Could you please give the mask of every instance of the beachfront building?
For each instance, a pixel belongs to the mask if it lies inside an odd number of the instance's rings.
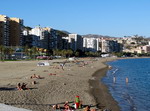
[[[5,15],[0,15],[0,45],[7,46],[22,46],[23,30],[23,20],[19,18],[10,18]]]
[[[108,40],[102,39],[101,42],[101,52],[106,53],[116,52],[120,52],[122,49],[121,43],[120,45],[117,41],[112,40]]]
[[[99,42],[100,42],[100,38],[88,37],[84,37],[83,40],[83,45],[84,51],[92,51],[93,52],[100,51]]]
[[[32,43],[33,39],[32,40],[32,35],[30,35],[31,28],[24,27],[23,32],[23,46],[25,46],[32,47]]]
[[[83,52],[83,40],[82,36],[81,36],[77,34],[69,34],[68,38],[69,48],[73,50],[73,51],[82,50]]]
[[[5,15],[0,15],[0,45],[7,46],[9,46],[9,17],[8,17]]]
[[[50,33],[49,44],[49,48],[50,50],[55,49],[59,48],[58,47],[58,38],[59,40],[57,33],[57,31],[55,29],[51,28],[50,29]]]
[[[144,46],[140,46],[136,48],[128,49],[123,50],[123,52],[137,53],[140,54],[146,53],[150,53],[150,45],[146,45]]]
[[[30,31],[30,33],[32,36],[32,46],[33,46],[37,47],[51,50],[53,49],[57,49],[62,47],[61,41],[61,37],[59,36],[58,35],[56,30],[52,28],[48,27],[43,28],[39,26],[38,26],[34,28]]]
[[[65,50],[69,49],[69,41],[68,43],[69,37],[62,37],[62,49],[67,49]]]
[[[9,23],[10,29],[9,27],[10,31],[9,37],[10,35],[9,40],[10,41],[9,44],[11,46],[22,46],[23,42],[22,44],[23,36],[23,20],[19,18],[10,18],[10,25]]]
[[[32,34],[32,46],[42,48],[46,48],[47,47],[47,43],[46,38],[48,36],[45,36],[45,32],[44,28],[43,28],[39,26],[34,27],[36,28],[31,29],[30,34],[31,36]]]

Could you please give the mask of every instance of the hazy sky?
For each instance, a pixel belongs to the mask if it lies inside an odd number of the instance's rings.
[[[43,27],[49,26],[55,29],[64,30],[68,31],[72,33],[77,33],[82,35],[85,34],[96,34],[113,36],[117,37],[121,37],[129,35],[136,35],[134,34],[142,35],[148,37],[150,37],[150,0],[0,0],[0,14],[6,15],[9,17],[15,17],[22,18],[24,21],[24,25],[27,26],[34,27],[40,24]]]

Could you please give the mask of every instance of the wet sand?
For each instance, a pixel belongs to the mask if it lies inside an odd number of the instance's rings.
[[[91,108],[96,108],[97,105],[99,107],[98,111],[100,111],[107,108],[112,109],[112,111],[119,111],[119,108],[109,93],[107,87],[99,81],[105,74],[108,68],[103,62],[115,60],[117,58],[101,58],[97,59],[89,58],[81,58],[76,62],[69,62],[65,64],[64,69],[63,71],[60,66],[61,62],[67,61],[64,59],[65,60],[58,59],[60,60],[53,60],[47,61],[52,65],[48,66],[37,66],[38,61],[16,61],[4,62],[0,62],[0,103],[3,103],[17,107],[29,109],[35,111],[51,111],[52,105],[57,104],[64,106],[63,105],[65,101],[69,101],[71,105],[73,103],[76,95],[80,96],[80,98],[83,102],[83,105],[92,105],[93,107]],[[21,91],[16,89],[16,85],[20,82],[20,83],[24,82],[27,83],[27,87],[31,89],[29,90],[25,90]],[[30,79],[31,74],[32,75],[35,74],[39,75],[44,78],[42,79]],[[85,62],[85,66],[80,62],[78,61],[83,61]],[[36,81],[37,84],[33,85],[31,82]],[[83,111],[83,109],[79,109],[79,111]]]
[[[104,77],[108,69],[109,71],[109,68],[108,67],[104,67],[106,68],[103,68],[97,71],[93,74],[93,77],[97,79],[93,80],[91,80],[89,81],[90,85],[92,88],[90,92],[94,97],[96,101],[97,105],[98,108],[103,109],[111,109],[113,111],[120,111],[120,109],[117,102],[115,101],[114,100],[110,93],[109,94],[108,88],[107,86],[103,84],[100,80]]]

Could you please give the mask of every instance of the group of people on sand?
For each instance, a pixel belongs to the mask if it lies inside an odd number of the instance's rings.
[[[25,86],[28,84],[24,83],[20,84],[22,83],[18,83],[17,88],[19,90],[26,90],[30,89]]]
[[[25,83],[20,84],[22,83],[18,83],[17,85],[17,89],[20,90],[26,90],[30,88],[25,87],[28,85]],[[29,78],[33,79],[32,78],[42,79],[44,77],[40,77],[39,75],[34,74]],[[32,81],[32,83],[33,85],[37,83],[36,81]]]
[[[57,104],[53,105],[53,111],[74,111],[76,109],[74,107],[70,106],[68,101],[66,101],[63,107],[61,107]]]
[[[70,106],[68,101],[66,101],[63,107],[61,107],[58,105],[59,104],[53,105],[53,110],[56,111],[75,111],[77,109],[82,109],[83,108],[83,111],[97,111],[94,109],[90,109],[90,106],[86,105],[88,106],[83,107],[82,102],[82,100],[81,102],[79,96],[76,96],[75,99],[74,104],[71,106]]]

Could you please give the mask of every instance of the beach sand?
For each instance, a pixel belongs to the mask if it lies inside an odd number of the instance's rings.
[[[70,62],[66,63],[63,71],[60,66],[61,62],[67,61],[64,59],[53,60],[47,61],[52,65],[48,66],[37,66],[37,63],[42,61],[18,61],[0,62],[0,102],[5,104],[15,106],[15,107],[29,109],[35,111],[51,111],[52,105],[57,104],[63,106],[65,101],[69,101],[70,104],[73,104],[75,98],[78,94],[84,105],[92,105],[92,108],[96,108],[97,103],[99,107],[98,111],[101,111],[101,109],[112,109],[112,111],[119,111],[119,108],[117,104],[111,96],[108,91],[108,89],[105,85],[100,82],[100,78],[102,78],[105,74],[109,67],[103,63],[105,62],[114,60],[117,58],[101,58],[97,59],[91,58],[81,58],[77,61],[85,61],[85,66],[79,62]],[[30,90],[16,90],[16,86],[19,82],[21,83],[25,82]],[[30,78],[33,74],[40,75],[43,79]],[[37,84],[32,84],[33,81],[36,81]],[[79,109],[79,111],[83,111],[83,109]]]

